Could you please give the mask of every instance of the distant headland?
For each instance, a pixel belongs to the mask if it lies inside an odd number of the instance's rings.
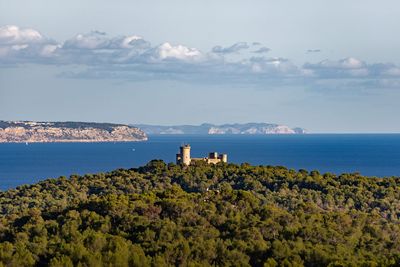
[[[157,125],[137,124],[135,126],[140,128],[147,134],[208,134],[212,135],[221,134],[239,134],[248,135],[281,134],[306,134],[307,132],[305,129],[296,127],[297,128],[291,128],[285,125],[269,123],[249,123],[241,124],[237,123],[233,124],[226,124],[218,125],[205,123],[200,125],[186,125],[164,126]]]
[[[141,130],[136,127],[122,124],[83,122],[44,122],[22,121],[0,121],[0,143],[23,143],[52,142],[120,142],[143,141],[147,140],[146,134]]]
[[[24,121],[4,121],[0,120],[0,143],[24,143],[53,142],[118,142],[147,141],[147,135],[182,134],[188,135],[192,134],[205,135],[257,135],[280,134],[307,134],[306,130],[302,128],[291,128],[285,125],[268,123],[223,124],[219,125],[205,123],[200,125],[185,125],[167,126],[140,124],[131,125],[107,123],[83,122],[46,122]]]

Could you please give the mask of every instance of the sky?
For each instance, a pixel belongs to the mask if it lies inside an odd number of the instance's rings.
[[[314,133],[400,133],[400,62],[398,25],[400,25],[400,2],[396,0],[355,0],[349,1],[237,0],[168,1],[100,0],[34,0],[0,0],[0,120],[75,121],[111,122],[132,124],[139,123],[167,125],[181,124],[267,122],[305,128]]]

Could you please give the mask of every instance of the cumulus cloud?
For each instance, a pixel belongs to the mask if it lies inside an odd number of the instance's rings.
[[[316,63],[307,63],[302,66],[302,69],[308,72],[313,79],[312,82],[318,86],[322,85],[326,88],[358,89],[396,88],[400,89],[400,68],[394,64],[390,63],[381,63],[369,64],[364,61],[351,57],[338,60],[326,60]]]
[[[63,48],[70,49],[100,49],[109,47],[111,40],[107,38],[105,33],[97,31],[93,31],[87,34],[79,34],[72,38],[64,42]]]
[[[238,42],[228,47],[216,46],[212,48],[212,52],[218,54],[227,54],[236,53],[242,50],[248,49],[249,47],[249,45],[245,42]]]
[[[129,36],[113,37],[114,38],[108,37],[106,33],[98,31],[94,31],[84,34],[78,34],[74,37],[64,42],[63,47],[65,49],[85,49],[89,50],[112,49],[144,49],[150,47],[150,43],[146,41],[141,37],[136,35]]]
[[[202,58],[202,52],[195,48],[191,48],[181,45],[171,45],[171,44],[167,42],[158,46],[151,50],[149,54],[150,57],[155,60],[170,60],[168,59],[176,60],[189,61],[198,60]]]
[[[11,25],[5,25],[7,26],[0,27],[0,43],[3,45],[16,45],[25,44],[40,43],[44,41],[44,37],[37,31],[33,29],[25,28],[27,29],[21,29],[17,26]]]
[[[113,37],[109,37],[106,33],[98,31],[93,31],[91,32],[82,34],[78,34],[62,43],[60,48],[57,52],[57,61],[62,62],[66,64],[70,63],[77,64],[93,65],[100,64],[118,64],[135,61],[141,55],[150,49],[151,49],[151,44],[140,36],[134,35]]]
[[[38,61],[41,57],[45,58],[51,55],[59,46],[52,40],[44,36],[38,31],[28,28],[21,28],[17,26],[11,25],[7,25],[0,27],[0,61],[11,63],[17,63],[22,62],[26,60],[33,61]]]
[[[324,60],[314,66],[316,66],[321,68],[332,69],[357,69],[365,67],[367,65],[362,61],[360,60],[355,58],[349,57],[350,58],[345,58],[337,61],[331,60]]]
[[[298,67],[293,64],[290,60],[283,58],[276,58],[256,57],[249,58],[250,68],[254,73],[273,74],[276,76],[280,76],[287,77],[291,75],[299,75],[300,73]]]
[[[384,64],[380,63],[376,64],[368,64],[361,60],[351,57],[335,61],[333,60],[326,60],[316,63],[307,63],[303,65],[303,69],[305,69],[313,73],[315,76],[323,78],[362,78],[360,77],[369,78],[377,78],[400,77],[400,68],[393,64]]]
[[[257,84],[261,86],[279,84],[331,88],[398,88],[400,84],[400,67],[391,63],[380,63],[370,64],[362,60],[352,57],[335,60],[329,59],[318,62],[308,63],[297,65],[288,59],[281,57],[268,57],[264,56],[271,50],[260,43],[254,43],[239,42],[227,47],[215,46],[209,51],[202,51],[196,48],[167,42],[157,45],[153,45],[139,35],[110,36],[103,32],[97,31],[78,34],[63,42],[57,42],[45,36],[38,31],[33,29],[14,26],[2,26],[0,30],[0,66],[4,66],[27,63],[83,66],[78,71],[62,73],[62,76],[72,78],[99,79],[149,80],[160,79],[173,79],[185,81],[240,84]],[[240,53],[240,56],[230,56],[245,51],[251,53]]]
[[[304,64],[303,68],[309,71],[319,77],[329,78],[340,77],[355,77],[366,76],[369,74],[368,67],[365,62],[362,61],[355,58],[346,58],[339,60],[333,61],[335,60],[326,60],[316,63],[308,63]]]

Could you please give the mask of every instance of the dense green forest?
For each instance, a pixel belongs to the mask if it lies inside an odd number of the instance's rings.
[[[224,164],[183,167],[158,161],[152,161],[145,166],[135,169],[121,169],[106,173],[45,180],[34,185],[23,186],[0,193],[0,266],[210,266],[400,266],[400,178],[369,178],[354,174],[336,175],[313,172],[290,170],[282,167]]]

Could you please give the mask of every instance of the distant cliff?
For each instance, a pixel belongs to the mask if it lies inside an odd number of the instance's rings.
[[[140,124],[136,126],[142,129],[145,133],[150,134],[262,134],[305,134],[307,130],[300,128],[291,128],[287,126],[283,125],[266,123],[248,123],[244,124],[225,124],[221,125],[207,124],[202,124],[197,126],[193,125],[165,126],[152,125]]]
[[[77,122],[43,122],[21,121],[0,121],[0,143],[9,142],[114,142],[137,141],[144,141],[148,139],[144,132],[136,127],[120,124],[99,123]]]

